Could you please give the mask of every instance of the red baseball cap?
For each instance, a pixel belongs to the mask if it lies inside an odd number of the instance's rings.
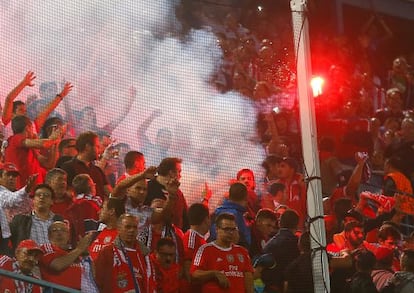
[[[25,248],[28,250],[36,250],[42,253],[44,252],[42,250],[35,241],[31,239],[27,239],[20,242],[16,249],[20,249]]]
[[[13,172],[19,174],[20,174],[18,169],[13,163],[9,162],[6,162],[0,165],[0,170],[3,170],[7,172],[11,172],[11,173]]]

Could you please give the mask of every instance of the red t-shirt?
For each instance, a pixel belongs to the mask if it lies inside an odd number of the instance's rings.
[[[222,271],[228,279],[230,284],[229,288],[221,288],[216,280],[209,281],[203,284],[202,285],[202,293],[245,292],[244,276],[246,272],[253,272],[253,269],[250,258],[246,249],[238,245],[233,245],[228,248],[224,248],[220,247],[213,242],[211,242],[200,247],[195,256],[190,270],[192,274],[195,270],[213,270]]]
[[[59,272],[51,269],[50,264],[57,258],[68,254],[68,252],[50,243],[47,243],[40,246],[44,253],[40,259],[39,263],[41,275],[44,280],[55,283],[75,289],[80,290],[81,288],[81,278],[82,268],[80,263],[74,263],[64,270]]]
[[[175,293],[182,292],[180,288],[180,273],[181,269],[180,265],[175,263],[171,265],[168,269],[162,267],[156,258],[155,254],[151,254],[150,257],[152,263],[154,267],[155,273],[155,278],[157,286],[157,292],[168,293]]]
[[[0,279],[0,292],[27,292],[40,293],[41,291],[40,287],[36,285],[32,285],[28,283],[21,281],[14,280],[10,278],[2,276]],[[11,272],[20,273],[17,261],[3,254],[0,258],[0,269],[6,270]],[[35,276],[29,276],[35,278]]]
[[[8,144],[5,150],[5,162],[11,162],[18,168],[20,176],[18,184],[18,190],[25,185],[28,177],[34,174],[39,174],[37,178],[37,183],[43,183],[46,172],[46,169],[43,168],[37,158],[37,154],[35,149],[25,147],[23,143],[26,138],[25,134],[16,134],[8,137]]]
[[[110,244],[112,244],[114,240],[118,234],[118,232],[116,228],[112,229],[105,228],[98,234],[97,238],[93,241],[89,247],[89,253],[93,261],[94,260],[96,259],[99,252],[102,248]]]
[[[51,211],[55,214],[61,215],[63,218],[69,220],[69,218],[67,214],[66,213],[67,209],[71,206],[72,202],[69,198],[68,199],[62,202],[54,202],[51,207]]]
[[[183,237],[184,251],[184,260],[192,260],[194,256],[202,245],[206,244],[206,241],[201,234],[191,229],[187,230]]]
[[[206,242],[202,235],[195,231],[191,229],[186,231],[183,237],[184,251],[184,261],[192,261],[199,248],[206,243]],[[192,284],[183,278],[180,283],[180,292],[185,293],[200,292],[201,288],[199,284]]]

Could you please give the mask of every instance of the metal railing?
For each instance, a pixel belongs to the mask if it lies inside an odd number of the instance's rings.
[[[55,289],[60,291],[58,292],[77,293],[81,292],[81,291],[70,288],[53,283],[38,279],[24,275],[1,269],[0,270],[0,276],[2,276],[17,280],[22,281],[43,287],[44,291],[42,292],[53,293]]]

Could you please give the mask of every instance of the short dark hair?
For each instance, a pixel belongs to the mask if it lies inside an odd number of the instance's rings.
[[[131,218],[137,221],[138,221],[138,218],[134,215],[129,213],[125,213],[120,215],[117,221],[117,225],[118,229],[124,219]]]
[[[380,227],[380,228],[377,236],[379,240],[385,241],[388,237],[392,237],[392,238],[397,240],[401,240],[402,237],[400,231],[395,227],[391,225],[393,224],[385,224]]]
[[[62,224],[66,226],[68,229],[69,232],[69,228],[67,223],[63,221],[55,221],[49,225],[48,230],[48,237],[50,237],[50,236],[53,231],[54,225],[58,224]]]
[[[52,131],[52,129],[51,127],[55,125],[62,126],[63,124],[63,122],[61,118],[57,117],[51,117],[46,120],[40,131],[40,136],[41,138],[45,138],[49,137]]]
[[[375,255],[372,252],[368,250],[363,249],[358,251],[357,252],[354,256],[354,259],[356,267],[361,271],[367,272],[372,270],[374,268],[376,261]]]
[[[76,194],[80,194],[82,193],[86,194],[92,191],[88,183],[90,176],[91,175],[85,174],[79,174],[75,176],[72,181],[72,186],[76,193]]]
[[[176,247],[176,245],[171,237],[165,237],[160,239],[159,239],[156,245],[156,249],[154,250],[159,251],[163,246]]]
[[[243,184],[239,182],[236,182],[231,185],[229,189],[229,199],[233,201],[239,202],[243,200],[247,199],[248,194],[247,187]]]
[[[33,194],[35,194],[37,190],[44,188],[49,190],[51,193],[53,199],[55,197],[55,193],[53,189],[49,185],[45,183],[41,183],[41,184],[36,185],[34,189]]]
[[[124,164],[126,169],[129,169],[133,167],[136,160],[143,158],[144,158],[144,156],[141,152],[135,151],[128,151],[124,158]]]
[[[176,170],[176,166],[178,163],[182,163],[182,159],[174,157],[170,157],[168,158],[164,158],[161,162],[158,167],[158,174],[162,176],[166,176],[168,175],[170,171],[174,171]]]
[[[260,219],[268,219],[273,221],[277,221],[277,217],[275,212],[272,210],[267,208],[263,208],[259,210],[256,215],[256,221]]]
[[[16,113],[18,107],[22,105],[25,105],[25,103],[19,100],[15,101],[13,101],[12,108],[12,113]]]
[[[216,227],[221,227],[221,224],[223,220],[228,220],[237,222],[236,221],[236,219],[234,215],[233,214],[224,212],[225,213],[221,213],[215,217],[215,223]]]
[[[192,225],[199,225],[209,216],[209,212],[208,208],[204,205],[200,203],[195,203],[190,206],[188,210],[188,214],[189,224]]]
[[[76,147],[79,152],[81,152],[85,150],[87,145],[93,145],[97,137],[98,139],[98,135],[95,133],[91,131],[87,131],[87,132],[82,133],[77,137],[76,142]]]
[[[297,229],[299,221],[299,216],[297,212],[295,210],[291,209],[287,209],[281,216],[280,219],[280,223],[279,223],[281,228],[293,229]]]
[[[67,175],[67,172],[64,170],[60,168],[54,168],[50,170],[49,170],[46,174],[44,182],[48,184],[50,184],[51,181],[55,176],[60,175]]]
[[[60,141],[62,142],[60,142],[58,147],[59,151],[59,153],[62,153],[64,148],[65,148],[70,145],[73,140],[76,144],[76,139],[74,138],[67,138],[62,140]]]
[[[114,209],[116,217],[118,218],[123,214],[125,213],[125,208],[124,201],[118,198],[113,197],[109,197],[107,201],[107,209],[109,210]]]
[[[31,124],[32,123],[30,119],[26,116],[16,116],[12,119],[11,124],[13,134],[19,134],[24,132],[27,126]]]
[[[349,232],[353,230],[355,228],[361,228],[363,229],[364,227],[362,223],[357,221],[352,221],[350,222],[349,222],[345,225],[344,230],[345,232]]]

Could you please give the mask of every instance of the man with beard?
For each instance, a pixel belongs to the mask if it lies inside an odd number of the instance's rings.
[[[167,188],[168,185],[175,181],[179,182],[181,178],[181,166],[182,160],[178,158],[170,157],[172,158],[164,158],[159,165],[157,170],[159,175],[152,179],[148,183],[148,194],[145,200],[144,204],[149,206],[155,198],[166,200],[168,199],[169,195]],[[173,215],[172,223],[184,231],[185,231],[189,228],[187,210],[187,202],[182,192],[179,188],[177,194],[177,199],[173,208],[175,212]]]
[[[71,185],[73,180],[76,175],[81,174],[89,174],[92,179],[96,185],[96,194],[103,199],[107,198],[112,189],[108,182],[106,177],[102,170],[94,164],[94,161],[97,160],[99,154],[100,144],[98,136],[94,133],[89,131],[80,134],[76,141],[76,147],[78,150],[78,155],[71,160],[63,164],[62,169],[66,171],[68,175],[68,185],[72,186]]]

